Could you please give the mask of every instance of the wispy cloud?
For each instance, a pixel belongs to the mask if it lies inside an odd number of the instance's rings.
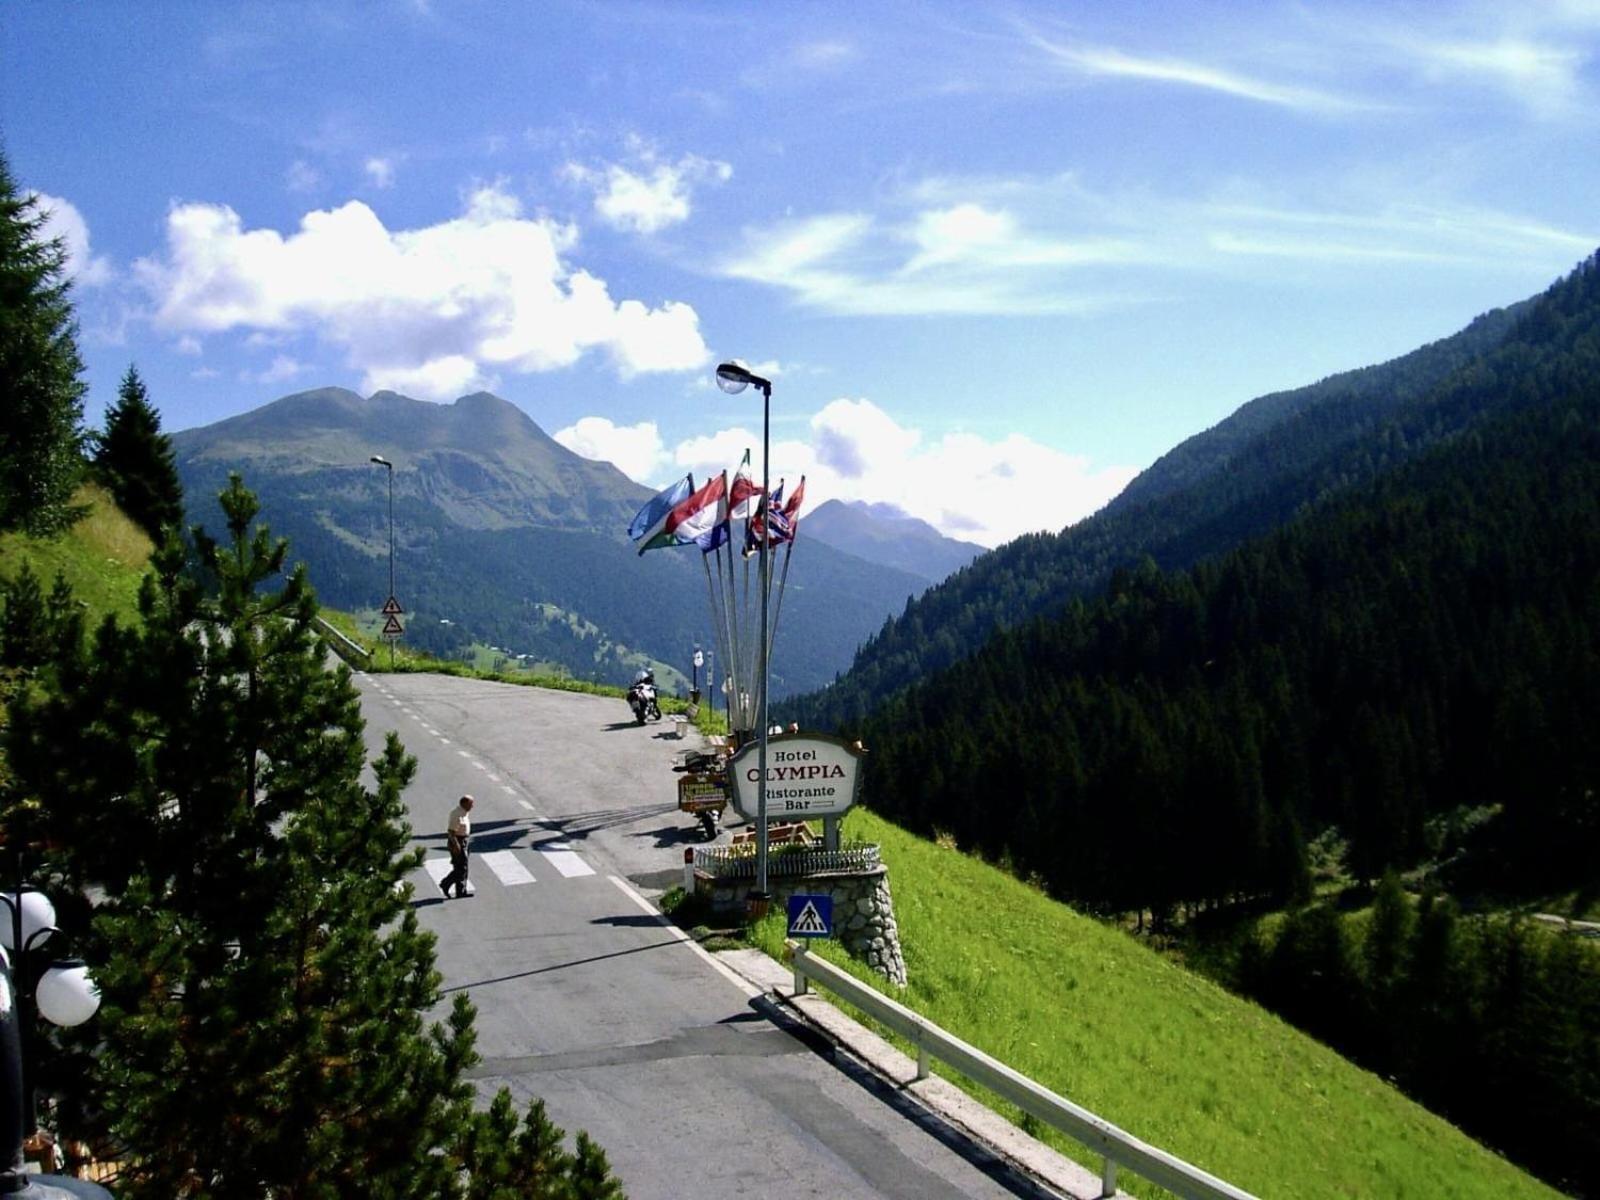
[[[1312,112],[1332,112],[1371,108],[1372,104],[1317,89],[1272,82],[1222,68],[1174,58],[1141,57],[1115,48],[1061,43],[1032,32],[1030,41],[1063,67],[1081,75],[1133,79],[1211,91],[1259,103]]]
[[[1117,239],[1051,237],[1028,232],[1012,213],[966,202],[945,208],[917,210],[894,222],[857,213],[834,213],[745,231],[744,249],[721,264],[724,275],[785,287],[807,306],[847,315],[917,315],[950,314],[1025,315],[1085,311],[1112,302],[1109,297],[1087,293],[1064,282],[1071,270],[1089,265],[1132,261],[1142,256],[1140,249]]]
[[[1600,244],[1600,228],[1560,227],[1519,214],[1450,201],[1395,201],[1385,187],[1350,179],[1334,184],[1309,178],[1288,193],[1282,180],[1270,186],[1237,178],[1207,194],[1091,190],[1074,174],[1035,177],[930,177],[880,201],[881,214],[834,211],[745,229],[741,248],[719,263],[721,273],[783,290],[807,307],[832,314],[884,316],[1088,314],[1182,295],[1197,274],[1278,273],[1297,266],[1406,263],[1558,273]]]
[[[375,156],[367,158],[363,165],[364,172],[371,184],[378,189],[388,189],[394,184],[396,164],[394,160],[388,157]]]
[[[286,170],[284,178],[285,187],[292,193],[307,193],[317,190],[322,184],[321,174],[311,165],[303,160],[294,160]]]

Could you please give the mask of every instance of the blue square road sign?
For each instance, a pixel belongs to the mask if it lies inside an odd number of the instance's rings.
[[[787,901],[788,937],[832,937],[832,896],[825,894],[814,895],[796,894],[790,896]]]

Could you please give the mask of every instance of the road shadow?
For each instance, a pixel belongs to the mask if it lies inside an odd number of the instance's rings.
[[[634,831],[629,836],[637,838],[654,838],[654,848],[669,848],[687,845],[696,845],[709,844],[702,841],[700,827],[697,821],[694,825],[680,825],[662,826],[655,829]]]
[[[676,802],[661,803],[622,808],[600,809],[559,818],[546,818],[541,823],[547,828],[557,830],[570,839],[580,840],[599,830],[613,828],[677,811]]]
[[[630,718],[629,720],[619,722],[614,722],[601,727],[602,731],[607,732],[614,732],[626,729],[631,729],[640,728],[639,724]]]
[[[604,925],[623,928],[659,928],[662,924],[661,919],[655,916],[643,914],[625,914],[595,918],[590,923],[594,925]]]

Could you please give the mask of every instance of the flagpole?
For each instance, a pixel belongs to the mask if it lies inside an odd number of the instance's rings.
[[[799,485],[790,498],[795,507],[795,511],[787,530],[784,562],[778,590],[777,608],[772,619],[772,626],[769,636],[775,640],[776,629],[781,618],[781,610],[786,588],[786,584],[790,561],[798,531],[798,500],[803,497],[806,477],[802,475]]]

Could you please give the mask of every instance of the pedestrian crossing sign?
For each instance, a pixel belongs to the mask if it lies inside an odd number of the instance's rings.
[[[815,895],[797,894],[789,897],[787,903],[788,937],[832,937],[832,896],[824,894]]]

